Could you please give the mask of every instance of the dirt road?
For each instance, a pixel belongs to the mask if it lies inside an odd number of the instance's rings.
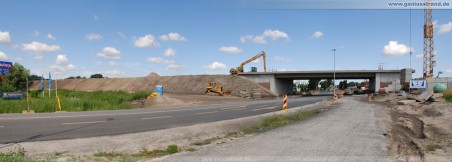
[[[328,111],[315,118],[267,132],[262,133],[222,144],[207,146],[195,152],[179,154],[154,160],[159,161],[392,161],[396,158],[388,154],[387,146],[388,140],[385,136],[387,128],[383,122],[390,120],[389,115],[385,113],[383,106],[376,104],[367,104],[359,101],[360,97],[347,97],[342,100],[338,107]]]

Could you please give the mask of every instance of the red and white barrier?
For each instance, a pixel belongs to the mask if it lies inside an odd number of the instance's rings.
[[[280,111],[287,112],[288,104],[288,95],[283,95],[283,109]]]

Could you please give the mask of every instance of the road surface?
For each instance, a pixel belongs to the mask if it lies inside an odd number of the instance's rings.
[[[388,156],[387,145],[388,139],[384,136],[385,132],[385,126],[384,121],[387,117],[382,106],[375,104],[370,104],[356,100],[363,97],[345,97],[340,105],[336,108],[329,110],[314,118],[298,123],[279,128],[266,132],[243,138],[222,144],[206,146],[195,152],[187,152],[157,159],[151,161],[169,161],[173,162],[180,161],[267,161],[271,162],[276,161],[393,161],[394,157]]]
[[[248,102],[229,103],[210,105],[202,105],[179,108],[138,109],[128,110],[106,111],[78,112],[47,113],[33,114],[0,114],[0,144],[14,143],[36,141],[79,138],[132,133],[156,130],[175,127],[191,125],[231,119],[261,114],[279,110],[281,107],[281,99],[267,100]],[[289,108],[298,107],[303,105],[312,104],[321,101],[324,97],[308,97],[300,98],[289,98]]]

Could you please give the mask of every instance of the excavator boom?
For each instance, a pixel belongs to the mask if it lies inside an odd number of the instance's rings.
[[[266,54],[263,50],[262,52],[251,58],[247,60],[240,64],[240,65],[237,69],[233,68],[230,71],[231,75],[238,74],[238,73],[242,73],[243,71],[243,69],[244,65],[245,65],[261,57],[263,57],[264,65],[264,72],[266,72]]]

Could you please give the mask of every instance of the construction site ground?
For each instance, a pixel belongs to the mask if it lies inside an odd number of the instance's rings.
[[[162,96],[158,96],[148,99],[144,99],[133,101],[131,104],[136,108],[166,108],[185,107],[195,105],[205,105],[218,104],[232,102],[247,102],[261,100],[265,100],[274,99],[274,97],[254,98],[256,99],[243,98],[235,96],[214,96],[204,95],[188,94],[184,94],[166,93]]]
[[[386,105],[387,112],[391,117],[388,123],[389,129],[386,135],[390,138],[389,149],[392,154],[397,155],[399,160],[406,161],[452,161],[452,103],[447,102],[443,99],[441,94],[436,94],[434,98],[435,102],[429,102],[423,103],[419,102],[415,102],[405,105],[399,105],[397,101],[406,100],[406,97],[400,96],[394,94],[378,95],[374,101],[369,103],[381,104]]]

